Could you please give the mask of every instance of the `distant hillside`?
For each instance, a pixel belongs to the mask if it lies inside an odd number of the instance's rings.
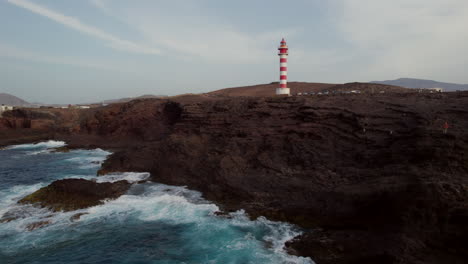
[[[15,96],[8,94],[4,93],[0,93],[0,104],[3,104],[13,106],[26,106],[30,104],[26,101]]]
[[[333,91],[350,91],[354,90],[359,91],[365,93],[377,93],[381,92],[396,93],[407,93],[414,92],[414,90],[407,88],[399,86],[383,84],[373,83],[366,83],[352,82],[354,83],[349,83],[336,85],[326,90]]]
[[[394,92],[398,93],[411,92],[411,90],[409,89],[392,85],[387,85],[371,83],[356,83],[338,84],[318,83],[296,82],[291,82],[287,84],[291,90],[291,94],[294,95],[298,93],[318,92],[325,91],[348,91],[357,90],[368,93],[384,91],[387,92]],[[223,89],[207,93],[207,95],[214,96],[252,96],[256,97],[267,96],[275,96],[275,89],[280,85],[277,83],[271,83],[269,84],[265,84],[250,86],[230,88]]]
[[[131,101],[136,99],[140,99],[157,98],[164,98],[168,96],[162,95],[141,95],[143,96],[136,97],[132,97],[116,99],[106,100],[99,103],[109,104],[118,103],[123,103]]]
[[[257,97],[268,96],[275,96],[275,90],[279,87],[279,83],[275,83],[255,85],[251,86],[237,87],[231,88],[227,88],[215,91],[208,93],[209,95],[224,96],[253,96]],[[296,82],[289,82],[287,87],[291,88],[291,94],[296,94],[300,92],[302,93],[307,92],[315,92],[320,91],[334,86],[337,84],[318,83]]]
[[[375,83],[393,85],[409,88],[443,88],[445,92],[446,91],[468,90],[468,84],[462,84],[448,83],[440,82],[429,80],[418,79],[408,78],[401,78],[396,80],[378,81],[374,81],[371,83]]]

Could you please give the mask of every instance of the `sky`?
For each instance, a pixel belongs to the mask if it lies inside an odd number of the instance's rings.
[[[286,38],[290,48],[288,64],[289,81],[340,83],[359,81],[385,80],[407,77],[468,84],[468,1],[462,0],[256,0],[221,1],[217,0],[85,0],[75,1],[37,0],[0,0],[0,92],[10,93],[31,102],[54,103],[83,103],[148,94],[165,95],[206,92],[223,88],[274,82],[279,79],[277,48],[282,37]]]

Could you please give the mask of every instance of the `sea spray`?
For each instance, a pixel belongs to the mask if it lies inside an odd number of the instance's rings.
[[[13,145],[5,148],[5,150],[14,149],[34,149],[43,148],[47,149],[54,148],[62,147],[66,145],[66,143],[62,141],[58,141],[48,140],[50,141],[38,142],[40,143],[29,144]]]
[[[9,184],[0,185],[0,217],[12,211],[17,218],[0,224],[0,256],[8,263],[23,263],[27,262],[48,263],[99,263],[103,262],[118,263],[313,263],[310,259],[291,256],[284,251],[284,243],[301,232],[291,224],[270,221],[262,217],[252,222],[242,210],[232,213],[225,217],[214,215],[220,208],[201,197],[201,193],[182,187],[146,182],[150,175],[146,173],[119,173],[96,177],[97,166],[88,166],[103,161],[110,153],[100,150],[74,150],[69,153],[56,153],[44,152],[29,156],[27,151],[39,151],[47,149],[55,143],[49,143],[41,146],[31,145],[0,151],[0,157],[9,161],[4,165],[0,165],[0,182],[6,177]],[[43,208],[38,208],[28,205],[17,205],[17,201],[26,195],[60,178],[83,178],[100,182],[114,182],[120,180],[126,180],[135,183],[127,193],[117,199],[107,201],[101,205],[77,211],[55,213]],[[30,162],[36,164],[34,169],[19,173],[20,169]],[[44,225],[30,231],[28,227],[40,221]],[[8,160],[11,155],[23,155],[20,160]],[[52,166],[61,170],[53,173]],[[10,176],[16,172],[17,178]],[[28,180],[30,184],[22,184]]]
[[[131,183],[135,183],[147,180],[150,176],[150,175],[151,174],[147,173],[146,173],[124,172],[126,173],[120,173],[110,174],[98,177],[95,181],[99,183],[106,182],[114,182],[122,180],[125,180]]]

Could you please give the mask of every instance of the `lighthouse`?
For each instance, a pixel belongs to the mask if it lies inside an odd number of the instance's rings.
[[[280,58],[280,87],[276,89],[276,95],[290,95],[290,88],[287,87],[287,69],[288,51],[288,47],[286,42],[283,37],[281,43],[279,49],[278,47],[279,52],[278,54]]]

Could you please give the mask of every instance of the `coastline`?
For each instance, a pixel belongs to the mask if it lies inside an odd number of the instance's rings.
[[[467,150],[466,133],[468,111],[456,107],[467,104],[468,97],[457,94],[411,95],[386,95],[370,97],[364,95],[323,97],[319,100],[303,98],[223,98],[201,102],[189,102],[165,100],[141,100],[111,106],[83,113],[82,121],[73,129],[77,132],[56,133],[53,139],[68,141],[72,147],[111,149],[113,153],[102,166],[102,172],[126,171],[151,172],[154,181],[179,186],[185,186],[203,193],[205,198],[218,204],[226,211],[244,208],[253,218],[263,214],[270,219],[288,222],[316,230],[317,237],[307,232],[300,240],[289,244],[298,255],[310,256],[319,263],[346,263],[363,260],[386,263],[392,260],[415,264],[417,260],[444,259],[464,260],[461,252],[464,230],[455,219],[464,219],[467,184],[463,176],[467,170],[466,156],[461,155]],[[438,119],[446,119],[456,123],[445,136],[437,126]],[[448,252],[443,243],[450,243],[452,250]]]
[[[160,199],[157,195],[153,199],[164,201],[174,188],[173,194],[178,196],[181,191],[189,196],[181,195],[176,201],[186,199],[195,206],[204,204],[211,209],[218,208],[214,202],[205,199],[198,192],[182,187],[166,185],[156,182],[150,183],[146,181],[150,173],[137,173],[131,172],[108,175],[92,178],[60,178],[28,195],[19,200],[19,204],[27,204],[32,203],[38,205],[34,207],[45,207],[51,210],[46,211],[36,208],[37,212],[41,212],[42,216],[28,215],[42,221],[28,223],[25,227],[28,232],[47,227],[53,228],[55,220],[69,217],[72,222],[79,221],[82,216],[86,218],[93,217],[93,207],[106,207],[114,202],[118,204],[127,199],[136,199],[136,195],[149,186],[154,186],[160,189]],[[248,219],[243,210],[224,214],[216,210],[208,215],[219,219],[211,221],[235,221],[246,222],[241,225],[262,225],[271,229],[271,236],[258,241],[264,243],[265,249],[272,250],[270,254],[283,254],[286,259],[296,260],[292,263],[314,263],[305,258],[296,258],[287,254],[286,249],[277,247],[283,245],[291,238],[291,234],[300,235],[299,229],[287,223],[272,222],[264,218],[254,219]],[[41,141],[28,144],[9,146],[5,150],[23,151],[30,157],[37,156],[28,153],[57,153],[53,150],[62,150],[67,143],[59,141]],[[0,219],[0,223],[8,223],[18,219],[10,218],[16,214],[7,212],[6,219]],[[138,185],[138,191],[129,191],[130,185]],[[90,200],[85,195],[98,196]],[[63,155],[70,155],[74,152],[67,152]],[[129,193],[120,198],[127,190]],[[275,236],[278,240],[272,240]],[[274,250],[270,249],[274,244]],[[177,206],[176,204],[166,206]],[[276,236],[283,234],[280,238]],[[147,199],[141,197],[137,199]],[[36,150],[41,148],[40,152]]]
[[[230,214],[241,211],[245,212],[250,221],[255,221],[262,217],[270,221],[281,222],[294,225],[294,223],[287,222],[286,218],[279,216],[267,211],[257,211],[251,207],[247,207],[245,208],[235,202],[231,202],[219,200],[211,200],[209,194],[205,194],[201,191],[202,198],[215,205],[220,209],[215,215],[222,217],[224,216],[228,217]],[[91,146],[81,147],[77,145],[73,146],[69,146],[66,141],[63,146],[55,147],[50,147],[46,148],[51,152],[66,152],[74,150],[94,150],[95,148]],[[29,141],[25,138],[21,143],[12,145],[0,145],[0,151],[9,149],[10,147],[19,146],[26,144],[36,145],[39,144],[55,142],[61,142],[50,139],[46,139],[37,141]],[[131,173],[149,173],[147,172],[138,172],[126,170],[112,171],[103,172],[102,164],[95,175],[99,177],[103,177],[114,174]],[[159,181],[154,177],[149,177],[148,181],[158,184],[169,184],[170,186],[181,187],[185,187],[189,190],[199,191],[183,184],[173,185],[167,181]],[[43,202],[45,207],[51,202],[46,200],[50,198],[42,197],[44,198],[33,198],[39,202]],[[18,202],[20,203],[29,203],[28,201],[33,199],[31,194]],[[292,255],[302,256],[294,252],[296,251],[285,248]],[[70,183],[65,183],[65,185],[72,186],[76,184],[76,178]],[[298,236],[294,237],[287,241],[285,245],[291,242],[302,234],[301,232]],[[71,211],[87,208],[94,205],[85,205],[85,207],[72,209]],[[113,149],[103,149],[103,150],[112,154],[112,150],[116,151]],[[73,208],[73,204],[67,204],[69,202],[64,202],[68,207]],[[82,179],[81,185],[85,181],[92,182],[86,179]],[[82,195],[79,193],[71,194],[71,196],[78,195]],[[105,158],[103,163],[107,161],[109,157]],[[308,230],[303,227],[301,228],[305,231]],[[52,210],[57,210],[53,206]]]

